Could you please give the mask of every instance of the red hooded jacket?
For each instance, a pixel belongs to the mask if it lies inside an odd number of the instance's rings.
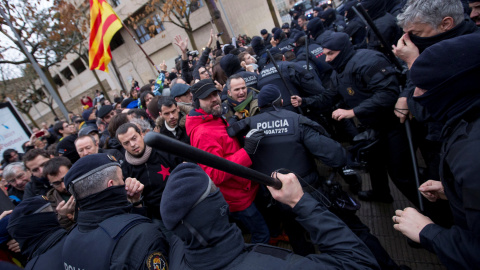
[[[207,114],[201,109],[195,109],[190,112],[186,119],[186,131],[190,138],[191,145],[202,150],[221,157],[238,164],[248,167],[252,164],[250,157],[245,150],[241,148],[237,139],[229,137],[226,131],[228,123],[220,117],[214,117],[213,115]],[[219,188],[228,204],[231,212],[242,211],[249,207],[254,200],[258,189],[258,184],[249,180],[203,165],[199,164],[202,169],[207,173],[218,188]]]

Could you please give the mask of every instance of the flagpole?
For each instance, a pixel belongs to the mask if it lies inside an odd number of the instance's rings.
[[[148,60],[155,68],[157,71],[159,75],[161,71],[160,71],[149,56],[142,47],[137,39],[136,39],[132,33],[122,20],[119,19],[124,27],[135,42],[137,45],[145,55]]]

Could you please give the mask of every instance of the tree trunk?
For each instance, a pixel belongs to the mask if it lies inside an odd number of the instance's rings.
[[[53,79],[50,72],[49,72],[48,68],[42,67],[41,68],[51,85],[54,90],[61,101],[63,104],[63,100],[58,90],[58,88]]]
[[[29,112],[22,111],[29,119],[31,122],[35,127],[40,128],[36,122],[32,117]]]
[[[222,37],[221,35],[222,41],[225,45],[226,44],[231,42],[231,38],[226,27],[220,12],[217,7],[214,0],[207,0],[206,3],[210,13],[212,20],[213,20],[218,32],[219,33],[223,32]]]
[[[198,50],[193,35],[193,29],[189,28],[185,28],[185,31],[190,41],[192,48],[192,50]]]
[[[267,0],[268,6],[271,13],[272,18],[274,22],[275,27],[279,28],[281,27],[279,23],[279,21],[276,14],[275,9],[273,5],[272,0]]]

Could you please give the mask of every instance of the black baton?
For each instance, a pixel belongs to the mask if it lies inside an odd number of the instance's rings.
[[[194,147],[169,137],[165,135],[154,132],[148,132],[144,138],[145,143],[149,146],[184,158],[188,160],[208,166],[234,175],[238,176],[278,189],[282,189],[282,184],[279,180],[254,170],[235,163],[220,157]]]

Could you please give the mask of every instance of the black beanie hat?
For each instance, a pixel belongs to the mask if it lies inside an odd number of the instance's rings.
[[[67,173],[64,178],[64,185],[68,188],[71,183],[85,178],[108,167],[112,166],[116,166],[120,167],[120,165],[116,159],[116,158],[111,155],[101,153],[99,154],[95,154],[89,155],[79,159],[78,161],[74,163],[70,170]]]
[[[218,91],[212,79],[203,79],[205,80],[201,80],[193,85],[190,89],[193,95],[193,100],[203,99],[207,97],[208,95],[214,91]]]
[[[260,31],[261,35],[269,34],[267,33],[269,32],[265,29],[263,29]]]
[[[209,195],[213,183],[208,176],[197,164],[191,163],[182,163],[175,168],[171,173],[165,187],[160,205],[160,210],[163,222],[168,231],[174,229],[179,222],[186,216],[191,209]]]
[[[285,33],[281,30],[283,29],[278,29],[278,27],[274,34],[274,39],[277,40],[281,38],[279,37],[283,34],[281,33]]]
[[[98,118],[102,118],[106,116],[108,114],[113,110],[113,106],[111,105],[105,105],[101,107],[99,111],[98,109],[97,116]]]
[[[272,27],[271,33],[274,34],[275,34],[276,31],[280,29],[281,28],[274,27],[273,29]]]
[[[227,54],[229,55],[225,55],[220,61],[220,65],[223,70],[227,76],[228,77],[229,77],[234,74],[239,70],[241,69],[241,66],[240,61],[237,56],[236,56],[232,54]]]
[[[288,23],[284,23],[281,28],[284,29],[290,29],[290,27]]]
[[[331,34],[326,37],[325,38],[322,44],[323,47],[334,51],[340,51],[344,49],[346,44],[350,42],[350,38],[348,34],[341,32],[332,32]]]
[[[281,94],[277,87],[276,86],[271,84],[268,84],[263,87],[262,87],[260,92],[258,95],[258,106],[261,108],[269,104],[270,104],[278,98]]]

